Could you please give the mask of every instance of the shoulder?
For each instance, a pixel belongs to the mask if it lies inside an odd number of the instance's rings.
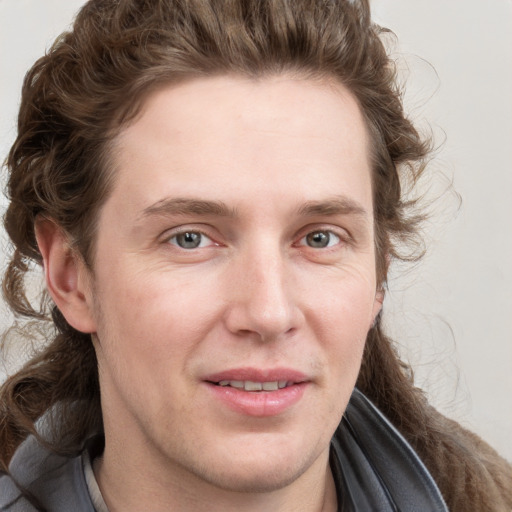
[[[5,475],[0,478],[0,510],[12,512],[31,512],[39,509],[31,503],[37,503],[46,510],[53,512],[67,512],[71,510],[78,512],[95,512],[88,493],[83,472],[81,456],[73,457],[66,457],[52,452],[39,444],[35,437],[31,436],[20,445],[9,466],[10,475]]]

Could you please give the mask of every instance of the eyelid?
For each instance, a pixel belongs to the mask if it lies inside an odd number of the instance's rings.
[[[305,247],[309,247],[316,250],[324,249],[328,249],[334,247],[338,245],[342,242],[342,238],[331,230],[316,230],[308,233],[299,240],[299,244]],[[323,233],[329,235],[328,244],[324,247],[315,247],[312,245],[308,244],[308,237],[313,234],[317,234],[318,233]],[[334,243],[332,243],[331,236],[334,238]],[[305,244],[300,242],[305,241]]]
[[[345,229],[341,227],[337,226],[321,224],[309,225],[301,229],[298,233],[296,237],[296,241],[293,245],[299,245],[299,242],[303,240],[306,236],[312,233],[318,232],[322,232],[331,233],[340,239],[341,244],[350,244],[353,240],[351,234]],[[300,244],[301,247],[309,247],[304,244]],[[326,249],[331,248],[327,247]]]
[[[211,245],[220,245],[215,239],[208,231],[212,231],[199,226],[191,224],[192,225],[183,225],[168,229],[162,234],[159,238],[162,243],[170,243],[171,240],[182,234],[187,233],[197,233],[211,241]],[[179,248],[181,248],[176,244],[170,244]]]
[[[203,233],[195,231],[184,231],[186,232],[176,234],[168,239],[168,243],[177,247],[183,250],[189,251],[197,249],[204,249],[204,248],[217,245],[212,239]],[[200,236],[199,245],[192,247],[183,247],[178,243],[178,239],[181,235],[190,234],[192,233],[196,234]]]

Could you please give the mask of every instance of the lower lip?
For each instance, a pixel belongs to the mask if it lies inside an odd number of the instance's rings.
[[[259,417],[267,417],[279,415],[300,401],[308,384],[307,382],[302,382],[284,388],[273,391],[245,391],[233,387],[216,385],[211,383],[206,383],[209,389],[214,395],[220,401],[236,412],[250,416]]]

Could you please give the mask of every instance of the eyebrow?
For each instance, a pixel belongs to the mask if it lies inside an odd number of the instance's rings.
[[[369,220],[369,213],[365,208],[355,201],[345,196],[336,196],[330,199],[318,201],[308,201],[299,208],[299,215],[306,216],[317,216],[353,215],[367,221]]]
[[[235,217],[236,213],[235,209],[229,208],[223,201],[213,201],[196,199],[180,198],[166,198],[144,209],[141,217],[179,215],[189,215],[231,217]]]
[[[148,207],[143,210],[141,217],[180,215],[188,215],[211,216],[234,218],[237,214],[236,209],[228,207],[224,202],[207,200],[184,198],[165,198]],[[315,216],[354,215],[367,222],[369,217],[367,210],[355,201],[344,196],[336,196],[330,199],[314,201],[308,201],[299,207],[298,214],[305,217]]]

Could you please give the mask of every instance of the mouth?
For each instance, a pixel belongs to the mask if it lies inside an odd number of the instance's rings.
[[[212,384],[217,385],[223,387],[231,387],[237,389],[251,392],[272,391],[276,391],[291,386],[296,383],[289,381],[285,380],[273,381],[266,381],[262,382],[247,380],[244,381],[240,380],[222,380],[218,382],[212,382]]]
[[[259,417],[279,415],[300,402],[311,381],[304,374],[292,370],[282,369],[270,370],[238,369],[224,372],[210,376],[204,381],[211,394],[219,403],[240,414]]]

